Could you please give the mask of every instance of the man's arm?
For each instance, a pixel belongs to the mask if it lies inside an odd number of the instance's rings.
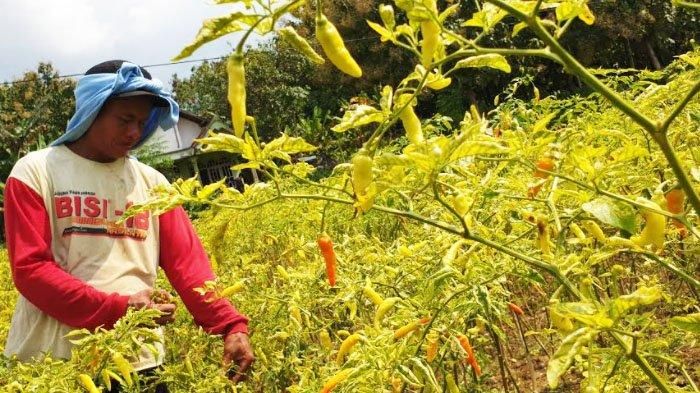
[[[205,252],[186,213],[181,206],[159,216],[160,250],[160,264],[170,282],[178,293],[197,324],[202,327],[210,334],[218,334],[226,336],[232,333],[247,333],[247,318],[238,312],[228,300],[222,299],[209,303],[205,302],[205,297],[195,292],[194,288],[203,286],[205,281],[215,278]]]
[[[51,230],[49,217],[41,196],[19,179],[9,178],[5,187],[4,198],[6,240],[14,283],[19,292],[36,307],[53,318],[71,327],[93,329],[99,326],[111,328],[118,319],[126,313],[129,297],[115,293],[109,294],[98,290],[66,272],[56,263],[51,248]]]

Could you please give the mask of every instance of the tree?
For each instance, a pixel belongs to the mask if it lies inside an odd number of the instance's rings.
[[[309,81],[314,69],[307,59],[285,45],[279,45],[273,40],[247,52],[245,65],[246,73],[247,111],[255,117],[260,136],[263,140],[272,139],[311,113],[313,104],[316,100],[310,98],[312,94]],[[174,75],[173,80],[173,89],[178,101],[184,109],[199,113],[230,120],[230,109],[227,99],[227,78],[225,61],[206,62],[193,69],[192,75],[186,79],[181,79]]]
[[[50,63],[40,63],[36,72],[27,72],[19,79],[6,85],[0,85],[0,147],[0,179],[6,179],[12,167],[17,160],[29,152],[44,147],[63,133],[73,111],[74,105],[73,91],[76,83],[71,79],[60,78],[57,72]]]

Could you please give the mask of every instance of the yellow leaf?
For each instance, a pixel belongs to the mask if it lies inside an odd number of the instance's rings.
[[[382,26],[376,23],[369,21],[367,21],[368,25],[376,32],[380,35],[380,38],[381,42],[392,41],[394,40],[392,32],[391,32]]]

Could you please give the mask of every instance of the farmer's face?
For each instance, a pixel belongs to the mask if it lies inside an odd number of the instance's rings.
[[[90,152],[90,159],[100,162],[111,162],[126,156],[133,147],[139,140],[153,105],[153,98],[146,96],[136,96],[134,97],[116,98],[107,101],[85,135],[77,142],[83,144],[84,151]]]

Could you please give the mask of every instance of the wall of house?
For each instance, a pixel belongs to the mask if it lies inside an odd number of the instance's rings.
[[[180,117],[177,127],[165,131],[158,127],[148,143],[155,146],[158,149],[165,152],[170,152],[169,155],[173,160],[192,154],[188,150],[191,146],[193,142],[199,135],[201,131],[200,125],[188,119]]]

